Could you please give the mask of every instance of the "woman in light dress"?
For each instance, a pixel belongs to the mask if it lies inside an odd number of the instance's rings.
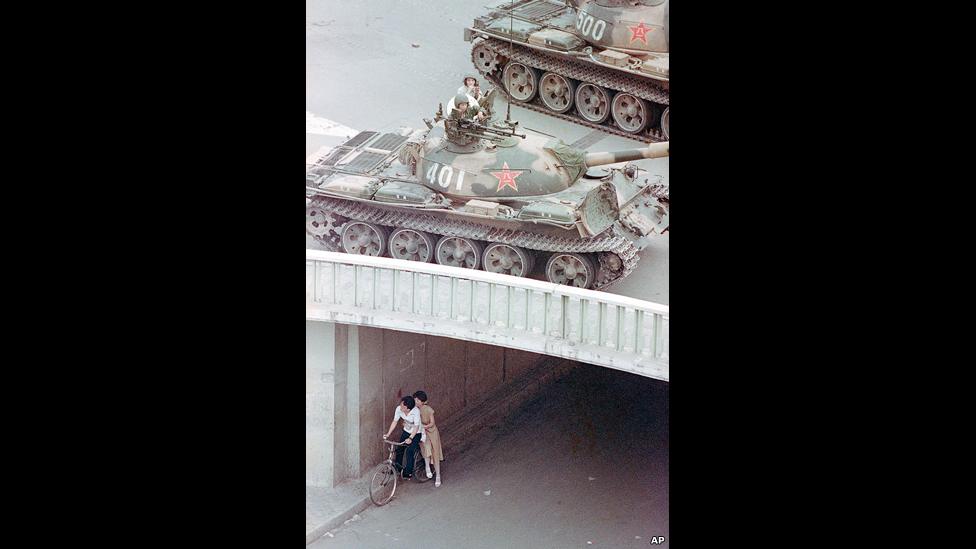
[[[424,391],[418,391],[413,394],[420,409],[421,421],[424,431],[426,435],[421,444],[422,454],[425,459],[426,473],[429,479],[433,476],[431,471],[430,464],[433,461],[436,474],[435,487],[441,486],[441,479],[440,462],[444,459],[440,436],[434,417],[434,409],[427,405],[428,397]]]

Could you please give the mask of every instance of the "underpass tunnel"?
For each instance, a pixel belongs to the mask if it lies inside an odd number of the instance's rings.
[[[334,486],[366,477],[387,457],[381,440],[392,419],[392,413],[401,396],[421,389],[429,394],[444,445],[443,486],[407,483],[382,510],[382,521],[406,520],[415,505],[431,507],[431,520],[454,525],[437,533],[441,546],[471,546],[466,535],[492,536],[495,529],[504,528],[511,546],[565,546],[569,539],[596,537],[607,546],[630,546],[638,537],[668,536],[669,383],[626,372],[494,346],[407,332],[306,321],[306,488]],[[344,531],[356,531],[351,525],[337,530],[329,546],[369,547],[358,543],[376,532],[359,532],[345,540]]]
[[[534,526],[514,531],[508,539],[512,546],[564,546],[568,539],[600,539],[603,546],[621,547],[632,546],[637,535],[646,540],[654,536],[669,537],[669,383],[598,366],[581,364],[553,382],[484,437],[484,444],[473,448],[448,470],[452,482],[490,485],[497,504],[480,510],[496,524],[524,522],[526,516],[533,517]]]

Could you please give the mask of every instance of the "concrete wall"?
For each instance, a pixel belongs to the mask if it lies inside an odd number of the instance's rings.
[[[325,322],[306,321],[306,485],[332,486],[346,480],[359,477],[386,458],[382,437],[392,420],[392,413],[401,396],[420,390],[427,391],[439,425],[481,403],[487,394],[520,379],[530,368],[546,358],[542,355],[452,339],[375,328],[350,326]]]
[[[530,367],[543,359],[541,355],[453,339],[365,327],[360,327],[360,396],[361,402],[360,455],[359,472],[365,472],[386,458],[381,438],[392,420],[392,412],[401,397],[422,389],[428,394],[438,422],[443,422],[473,405],[480,403],[485,394],[516,378]]]
[[[381,366],[384,362],[383,330],[375,328],[359,327],[360,362],[362,366],[360,372],[360,433],[359,437],[361,452],[358,466],[360,474],[373,465],[380,463],[386,456],[380,457],[383,451],[381,436],[392,419],[391,414],[394,404],[385,395],[383,382],[384,370]],[[346,478],[355,478],[360,475],[353,475]]]
[[[330,323],[306,322],[306,485],[315,486],[331,486],[334,476],[334,448],[335,428],[334,417],[335,395],[335,363],[334,358],[335,336],[335,325]]]
[[[333,479],[349,478],[354,475],[358,475],[358,464],[360,460],[360,446],[359,441],[360,421],[355,413],[359,408],[360,382],[359,375],[360,369],[358,337],[358,327],[336,324],[335,329],[336,334],[335,409],[337,413],[335,417],[334,466]]]
[[[306,485],[332,487],[340,480],[359,475],[360,451],[360,421],[358,415],[349,411],[360,410],[360,388],[358,327],[330,323],[306,322]]]

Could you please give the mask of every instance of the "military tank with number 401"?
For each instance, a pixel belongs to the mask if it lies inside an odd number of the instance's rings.
[[[588,153],[544,135],[520,134],[516,122],[487,120],[484,124],[451,116],[444,118],[440,110],[434,122],[427,120],[428,129],[394,133],[362,132],[306,165],[306,231],[330,250],[429,262],[519,276],[532,276],[537,260],[549,282],[599,289],[625,278],[637,265],[639,252],[652,236],[668,229],[668,187],[659,180],[652,181],[635,163],[612,169],[593,169],[598,166],[668,156],[668,143],[656,143],[640,150]]]
[[[479,72],[518,104],[530,109],[610,133],[650,142],[669,140],[669,0],[519,0],[501,3],[488,14],[476,19],[471,27],[465,29],[464,39],[472,43],[472,61]]]

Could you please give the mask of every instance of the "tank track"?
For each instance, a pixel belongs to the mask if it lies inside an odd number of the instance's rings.
[[[482,241],[502,243],[542,252],[598,253],[601,257],[600,265],[606,265],[604,254],[614,254],[620,259],[621,267],[617,273],[604,269],[599,271],[592,288],[597,290],[604,289],[627,276],[635,269],[639,259],[638,250],[632,242],[619,234],[615,227],[600,235],[587,239],[562,238],[549,235],[540,235],[518,230],[496,228],[465,221],[440,219],[429,214],[378,209],[367,204],[320,196],[311,198],[311,204],[330,211],[345,218],[386,226],[408,228],[438,235],[455,236]],[[334,244],[323,238],[315,238],[331,250],[336,251]]]
[[[611,90],[627,92],[648,101],[669,106],[669,92],[662,89],[638,77],[618,73],[610,69],[594,65],[572,63],[560,58],[527,48],[517,46],[495,38],[488,38],[474,44],[475,47],[482,45],[494,53],[544,71],[558,74],[565,77],[598,85]],[[516,105],[551,116],[615,135],[648,143],[666,141],[662,130],[657,128],[637,134],[626,132],[612,125],[612,116],[603,124],[596,124],[576,115],[574,108],[566,113],[557,113],[545,107],[538,95],[531,101],[526,103],[513,101]],[[494,76],[481,70],[474,61],[474,47],[472,53],[472,61],[478,72],[511,100],[502,82]]]

